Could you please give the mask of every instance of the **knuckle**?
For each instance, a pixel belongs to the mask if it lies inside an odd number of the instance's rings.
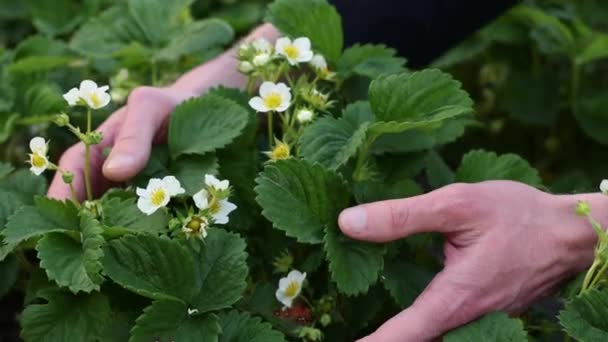
[[[402,227],[407,226],[409,219],[410,214],[410,210],[408,206],[402,205],[400,201],[397,200],[388,202],[389,206],[390,222],[390,227],[394,229],[398,229]]]
[[[128,103],[131,104],[140,102],[145,101],[157,101],[160,99],[164,98],[164,94],[162,90],[158,88],[154,87],[146,86],[142,86],[136,88],[132,90],[128,98]]]

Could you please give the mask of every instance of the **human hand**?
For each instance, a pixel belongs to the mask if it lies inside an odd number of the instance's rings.
[[[513,314],[520,313],[539,298],[550,293],[561,281],[589,266],[592,261],[596,235],[583,219],[573,214],[577,200],[587,200],[600,207],[605,206],[598,194],[562,196],[551,195],[522,184],[508,181],[493,181],[476,184],[455,184],[424,195],[410,198],[372,203],[345,210],[340,216],[339,223],[343,232],[355,239],[377,242],[391,241],[422,232],[441,232],[445,237],[444,251],[445,257],[444,268],[410,307],[388,321],[372,334],[359,342],[428,341],[438,337],[448,331],[493,311],[503,311]]]
[[[177,105],[196,94],[184,90],[171,88],[140,87],[132,91],[125,106],[113,113],[97,130],[103,134],[103,141],[98,145],[91,146],[91,180],[94,193],[99,194],[111,186],[112,182],[121,182],[127,180],[137,174],[147,164],[153,142],[162,142],[166,137],[166,131],[169,115]],[[75,175],[73,183],[78,199],[85,199],[84,173],[85,147],[83,143],[78,143],[67,150],[60,159],[59,168],[71,172]],[[49,189],[48,195],[53,198],[64,199],[70,198],[71,194],[69,186],[64,183],[60,173],[56,173]],[[112,150],[106,161],[103,155],[103,150],[112,146]]]

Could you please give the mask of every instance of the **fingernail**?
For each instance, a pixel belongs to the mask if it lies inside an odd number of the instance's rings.
[[[367,225],[367,215],[366,210],[360,207],[355,207],[344,210],[340,218],[342,228],[350,232],[358,234],[363,232]]]
[[[129,168],[133,166],[134,162],[134,158],[128,155],[118,155],[109,158],[105,164],[105,170],[112,172],[121,171]]]

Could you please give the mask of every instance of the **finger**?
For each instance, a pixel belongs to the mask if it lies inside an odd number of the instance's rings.
[[[344,210],[339,217],[339,224],[343,232],[351,237],[356,239],[377,242],[385,242],[405,237],[416,233],[433,231],[438,232],[445,232],[452,231],[458,228],[459,223],[463,222],[474,212],[476,199],[473,194],[474,186],[460,184],[437,190],[424,195],[403,199],[390,200],[366,204]]]
[[[438,274],[424,291],[411,306],[386,322],[372,334],[359,340],[358,342],[379,342],[430,341],[456,327],[475,319],[483,314],[483,309],[475,299],[472,292],[457,285],[448,271],[444,271]]]
[[[125,118],[116,139],[111,153],[103,168],[103,173],[107,178],[117,182],[124,181],[134,176],[145,167],[149,158],[152,144],[157,133],[168,117],[168,113],[175,104],[159,88],[143,87],[135,90],[130,95]]]
[[[109,117],[97,130],[103,134],[103,141],[98,145],[91,147],[91,177],[94,188],[101,189],[107,185],[107,181],[102,178],[101,171],[103,163],[103,150],[108,147],[112,146],[119,126],[125,111],[121,108]],[[84,178],[85,152],[84,144],[78,143],[65,151],[60,160],[59,164],[59,168],[64,171],[68,171],[74,173],[73,186],[79,200],[83,200],[86,196],[86,192]],[[64,183],[60,172],[56,172],[48,191],[48,196],[52,198],[63,200],[72,197],[70,187]]]

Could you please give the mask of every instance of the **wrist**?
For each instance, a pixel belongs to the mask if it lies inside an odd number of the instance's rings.
[[[594,254],[595,246],[598,240],[597,234],[586,217],[579,216],[575,212],[576,205],[581,201],[585,201],[589,203],[591,210],[591,215],[601,224],[604,230],[608,221],[608,197],[599,193],[594,193],[590,194],[568,195],[554,195],[554,207],[556,220],[551,223],[555,225],[553,231],[556,238],[566,259],[565,262],[570,272],[575,273],[583,271],[591,265],[594,259]]]

